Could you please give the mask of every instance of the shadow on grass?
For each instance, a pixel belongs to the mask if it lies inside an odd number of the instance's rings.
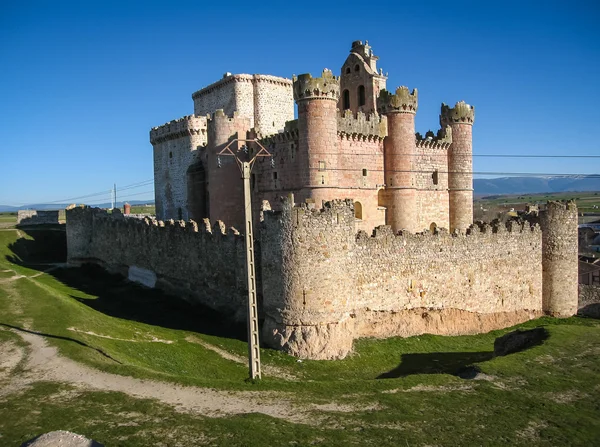
[[[131,282],[119,275],[109,273],[99,266],[91,264],[75,268],[58,268],[46,272],[70,288],[83,292],[81,295],[71,292],[71,297],[95,310],[110,316],[162,327],[242,340],[246,340],[247,336],[245,324],[233,322],[217,312],[199,304],[191,304],[176,296],[170,295],[156,289],[150,289]],[[42,271],[47,268],[48,263],[64,263],[66,259],[66,238],[64,230],[36,228],[20,229],[32,239],[20,238],[8,246],[13,254],[5,256],[9,262]]]
[[[449,374],[458,376],[462,378],[472,378],[476,376],[477,372],[477,368],[472,364],[491,360],[494,356],[494,352],[465,352],[443,353],[424,353],[402,354],[399,366],[378,376],[377,379],[385,379],[402,377],[414,374]]]
[[[89,345],[79,340],[73,338],[45,333],[26,329],[24,328],[0,322],[0,326],[2,326],[18,331],[36,335],[41,336],[46,338],[50,338],[68,341],[73,342],[84,347],[92,349],[96,351],[105,357],[117,363],[121,364],[121,362],[115,359],[108,354],[102,350]]]

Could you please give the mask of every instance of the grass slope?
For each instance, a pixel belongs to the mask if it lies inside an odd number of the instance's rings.
[[[238,337],[240,328],[220,322],[209,310],[194,308],[176,299],[131,284],[95,269],[57,269],[44,274],[39,273],[64,257],[56,240],[43,232],[29,230],[27,234],[0,230],[0,343],[23,346],[23,342],[10,327],[24,328],[44,334],[48,343],[58,348],[61,354],[101,370],[123,375],[228,390],[247,390],[281,393],[314,413],[314,419],[299,425],[261,414],[252,414],[211,418],[179,412],[154,400],[134,398],[121,393],[87,391],[59,383],[39,382],[16,393],[0,395],[0,445],[16,445],[46,431],[62,429],[80,433],[109,445],[473,445],[597,445],[600,438],[600,321],[576,318],[561,320],[543,318],[520,326],[527,327],[545,326],[551,335],[542,345],[504,357],[493,358],[493,340],[508,330],[472,336],[448,337],[425,335],[420,337],[358,340],[353,354],[341,361],[299,361],[274,350],[262,349],[263,368],[272,367],[298,378],[290,381],[276,374],[268,374],[258,383],[246,382],[247,366],[231,361],[194,341],[198,339],[240,358],[246,354],[246,343]],[[466,380],[452,375],[469,365],[477,365],[484,380]],[[10,373],[17,376],[23,372],[21,365]]]

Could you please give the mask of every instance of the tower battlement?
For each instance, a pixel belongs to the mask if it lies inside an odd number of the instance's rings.
[[[150,138],[151,144],[158,144],[165,141],[176,139],[187,136],[200,135],[206,135],[207,120],[206,117],[192,115],[188,115],[156,127],[153,127],[150,132]]]
[[[340,93],[339,77],[334,76],[331,70],[327,69],[324,69],[321,77],[313,78],[310,73],[302,74],[297,77],[293,76],[293,86],[294,100],[299,101],[311,99],[328,99],[337,101],[339,99]]]
[[[355,115],[350,109],[343,112],[338,111],[337,120],[337,131],[340,136],[349,138],[355,136],[382,139],[387,136],[387,120],[385,116],[381,116],[376,113],[372,113],[366,114],[360,111]]]
[[[416,114],[418,106],[418,92],[416,88],[411,93],[407,86],[399,86],[394,94],[391,93],[386,90],[381,90],[377,103],[377,108],[379,112],[384,114],[391,113],[407,113]]]
[[[418,133],[415,134],[416,140],[416,148],[448,149],[452,142],[452,128],[449,126],[447,126],[438,130],[437,134],[435,134],[431,131],[427,132],[424,137]]]
[[[441,106],[440,123],[442,127],[455,123],[470,124],[474,124],[474,107],[462,101],[460,101],[455,104],[454,109],[444,103]]]

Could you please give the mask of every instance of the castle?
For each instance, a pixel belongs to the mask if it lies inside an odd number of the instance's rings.
[[[210,307],[235,320],[245,321],[247,295],[246,244],[236,227],[244,229],[240,172],[232,157],[218,157],[218,152],[236,139],[260,140],[274,157],[255,163],[251,185],[256,218],[261,215],[255,258],[263,343],[302,358],[321,359],[342,358],[351,351],[354,338],[404,336],[427,333],[450,335],[477,333],[510,326],[542,315],[571,316],[578,311],[577,209],[574,203],[550,202],[533,221],[472,223],[471,133],[475,110],[461,101],[453,108],[442,105],[439,132],[421,138],[413,131],[418,92],[402,87],[392,94],[385,90],[386,77],[378,69],[369,45],[356,41],[338,79],[327,69],[319,79],[306,74],[292,80],[262,75],[227,75],[220,81],[193,94],[195,114],[150,130],[154,153],[157,219],[138,219],[83,206],[67,210],[68,263],[75,265],[90,261],[142,283]],[[293,98],[298,104],[298,120],[293,120]],[[258,149],[255,144],[248,144],[249,155]]]
[[[243,228],[243,198],[242,183],[234,160],[217,155],[232,139],[258,138],[272,154],[272,163],[260,158],[252,174],[252,199],[257,216],[263,200],[268,201],[273,209],[279,209],[280,197],[293,193],[298,202],[314,204],[319,209],[325,201],[341,198],[353,198],[357,228],[369,231],[380,225],[389,224],[394,231],[407,230],[413,233],[436,228],[465,231],[472,223],[472,129],[475,109],[461,101],[452,108],[443,104],[440,116],[441,129],[435,134],[428,132],[424,138],[415,133],[414,119],[418,106],[418,92],[401,86],[393,94],[386,90],[386,76],[377,67],[377,59],[367,42],[355,41],[338,77],[326,69],[318,79],[304,73],[293,80],[263,75],[227,74],[220,80],[194,93],[194,114],[152,129],[149,136],[154,149],[155,195],[158,219],[220,219],[237,228]],[[298,107],[298,119],[294,120],[294,99]]]

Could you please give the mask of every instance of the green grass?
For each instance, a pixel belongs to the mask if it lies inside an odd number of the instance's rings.
[[[133,285],[95,269],[60,269],[32,278],[53,261],[61,261],[60,239],[47,239],[48,233],[30,230],[22,239],[13,231],[0,231],[0,327],[0,344],[9,342],[25,346],[14,327],[27,328],[46,335],[47,343],[57,347],[62,355],[104,371],[129,376],[232,391],[241,390],[277,393],[305,409],[308,415],[304,425],[260,414],[239,415],[214,418],[179,412],[157,401],[135,398],[121,393],[82,391],[61,383],[39,382],[15,394],[0,396],[0,445],[16,445],[44,432],[60,429],[78,432],[108,445],[409,445],[595,445],[600,438],[600,320],[573,318],[561,320],[546,317],[519,326],[524,327],[544,326],[551,335],[542,345],[504,357],[492,356],[494,339],[509,329],[479,335],[452,337],[425,335],[419,337],[357,340],[353,354],[341,361],[302,361],[270,349],[261,349],[263,367],[274,367],[298,379],[290,381],[267,373],[261,382],[247,382],[247,368],[188,340],[190,335],[238,356],[246,356],[246,342],[232,337],[244,328],[223,325],[211,311],[194,308],[173,297]],[[452,374],[469,365],[476,365],[488,380],[464,380]],[[338,405],[339,411],[316,410],[312,405]],[[8,281],[15,273],[28,277]],[[172,343],[150,342],[151,337]],[[22,365],[12,373],[22,374]],[[395,378],[377,379],[386,375]]]

